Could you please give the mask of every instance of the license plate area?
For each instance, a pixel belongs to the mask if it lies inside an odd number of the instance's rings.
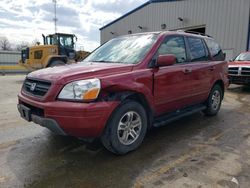
[[[27,107],[21,104],[19,104],[18,107],[18,109],[20,113],[22,118],[30,122],[31,120],[31,112],[30,108]]]

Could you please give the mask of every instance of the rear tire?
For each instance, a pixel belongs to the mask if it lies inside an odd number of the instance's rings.
[[[123,155],[136,149],[141,145],[146,134],[147,130],[147,121],[146,112],[142,105],[134,101],[128,100],[120,105],[112,114],[107,124],[103,134],[101,137],[101,141],[105,148],[115,154]]]
[[[60,60],[56,60],[52,62],[48,65],[48,67],[52,67],[65,65],[66,64],[62,61]]]
[[[215,85],[212,89],[209,95],[209,97],[207,101],[207,109],[204,111],[205,115],[209,116],[213,116],[217,114],[220,109],[223,96],[223,92],[221,86],[219,85]]]

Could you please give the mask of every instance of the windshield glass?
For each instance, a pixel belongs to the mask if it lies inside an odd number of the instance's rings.
[[[250,61],[250,53],[242,53],[236,57],[235,60],[236,61]]]
[[[113,39],[106,43],[96,50],[83,61],[85,62],[106,62],[115,63],[134,64],[139,63],[150,49],[155,41],[158,35],[156,34],[145,34],[141,35],[137,35],[120,37]]]

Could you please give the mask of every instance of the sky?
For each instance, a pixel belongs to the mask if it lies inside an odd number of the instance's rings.
[[[98,29],[126,13],[146,2],[148,0],[57,0],[57,16],[58,20],[57,25],[57,31],[63,33],[72,33],[76,35],[78,39],[77,42],[77,48],[91,51],[100,45],[100,31]],[[42,34],[50,34],[54,33],[54,24],[53,20],[54,16],[54,7],[53,0],[0,0],[0,37],[7,37],[12,45],[17,45],[23,42],[28,42],[30,43],[35,40],[42,42]]]

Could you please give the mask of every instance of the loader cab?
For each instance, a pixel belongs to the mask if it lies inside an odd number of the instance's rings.
[[[76,54],[75,53],[75,43],[77,39],[76,35],[70,34],[57,33],[55,34],[48,35],[46,36],[47,37],[43,36],[44,40],[44,45],[57,45],[58,47],[59,54],[57,55],[64,55],[70,58],[70,59],[74,59]]]

